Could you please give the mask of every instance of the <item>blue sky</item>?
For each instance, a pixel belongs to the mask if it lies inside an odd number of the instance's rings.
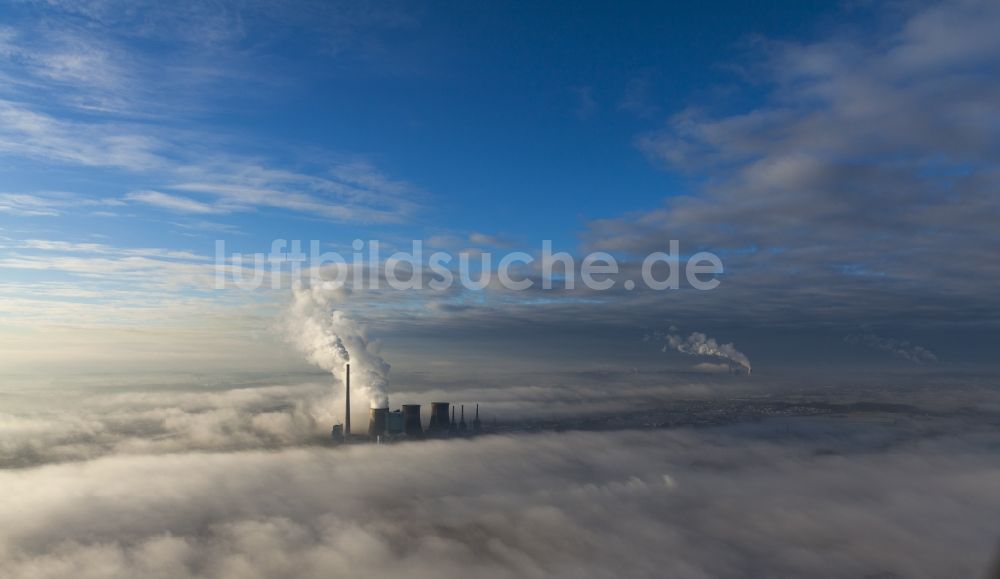
[[[739,73],[728,69],[753,35],[807,31],[824,12],[795,2],[763,11],[749,10],[737,3],[702,8],[636,5],[627,7],[558,3],[539,8],[444,5],[367,7],[364,16],[340,15],[335,6],[313,21],[307,7],[291,6],[282,14],[217,12],[219,32],[177,39],[171,28],[185,25],[182,13],[175,22],[81,14],[20,2],[5,7],[8,42],[26,51],[52,49],[51,59],[9,50],[7,75],[26,84],[7,90],[37,111],[65,123],[124,123],[132,134],[169,141],[163,168],[107,167],[100,161],[73,164],[42,157],[11,159],[3,166],[8,191],[68,191],[101,199],[120,198],[132,191],[169,188],[178,178],[167,175],[172,163],[185,164],[184,148],[307,175],[322,175],[330,164],[353,164],[406,183],[416,204],[401,234],[421,237],[430,229],[476,231],[574,243],[581,221],[657,206],[663,197],[683,190],[685,180],[654,164],[633,144],[637,135],[659,125],[668,114],[704,97],[735,107],[746,95],[724,95],[715,86]],[[60,221],[65,234],[85,236],[97,228],[127,245],[168,243],[194,249],[200,244],[147,221],[177,220],[180,211],[129,203],[129,220],[71,218]],[[348,222],[336,228],[307,214],[264,210],[249,214],[214,214],[203,212],[262,241],[294,231],[304,237],[342,238],[370,233],[364,224]],[[203,202],[198,195],[171,193]]]
[[[224,238],[230,251],[264,252],[275,238],[319,239],[341,249],[357,237],[399,246],[418,238],[443,249],[538,249],[543,238],[570,252],[599,249],[634,256],[662,249],[669,238],[727,258],[726,285],[711,295],[510,296],[501,294],[355,298],[349,307],[385,331],[421,327],[397,343],[417,343],[426,332],[467,345],[478,327],[535,351],[515,322],[531,319],[539,336],[588,336],[578,352],[602,350],[601,340],[633,345],[645,330],[678,325],[758,344],[761,356],[784,357],[774,327],[834,344],[846,358],[868,357],[843,337],[874,332],[896,340],[943,340],[943,332],[980,336],[995,331],[994,298],[963,273],[971,267],[990,281],[999,275],[989,263],[997,208],[991,181],[998,167],[995,99],[997,62],[990,3],[969,1],[885,5],[781,2],[760,6],[743,3],[471,3],[184,2],[174,6],[108,0],[97,2],[11,2],[0,7],[0,255],[2,335],[10,360],[29,367],[47,362],[39,344],[54,342],[75,362],[108,363],[94,349],[132,349],[134,359],[212,359],[205,343],[237,345],[249,334],[265,335],[285,296],[215,292],[210,289],[213,241]],[[978,337],[957,351],[980,352],[984,342]]]

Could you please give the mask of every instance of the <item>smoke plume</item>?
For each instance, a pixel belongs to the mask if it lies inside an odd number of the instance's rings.
[[[352,366],[352,390],[369,398],[372,407],[383,408],[388,406],[388,374],[391,366],[380,356],[380,342],[368,338],[366,328],[334,307],[334,294],[321,288],[297,284],[293,289],[293,300],[285,317],[287,338],[315,365],[330,372],[343,384],[345,364],[350,362]]]
[[[705,333],[693,332],[686,339],[676,334],[667,334],[666,339],[667,343],[662,347],[665,353],[669,348],[688,355],[711,356],[726,359],[732,367],[738,367],[746,371],[749,376],[751,372],[751,365],[747,356],[736,349],[732,343],[720,344],[713,338],[709,338]]]
[[[921,346],[912,344],[907,341],[898,340],[891,338],[882,338],[874,334],[870,333],[862,335],[850,335],[845,338],[845,342],[851,344],[861,344],[873,349],[889,352],[918,365],[937,362],[938,358],[934,353]]]

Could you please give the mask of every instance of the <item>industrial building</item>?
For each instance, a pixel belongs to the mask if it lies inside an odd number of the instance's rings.
[[[366,436],[354,436],[351,429],[350,372],[350,364],[346,364],[345,373],[345,408],[344,423],[332,426],[331,438],[334,443],[361,442],[385,443],[406,440],[421,440],[427,438],[441,438],[477,435],[482,433],[482,426],[479,416],[479,404],[477,403],[471,429],[466,424],[464,413],[464,405],[460,405],[460,419],[456,422],[455,415],[457,407],[448,402],[431,402],[429,426],[424,430],[421,415],[421,404],[403,404],[400,409],[391,411],[388,407],[370,409],[368,427]]]

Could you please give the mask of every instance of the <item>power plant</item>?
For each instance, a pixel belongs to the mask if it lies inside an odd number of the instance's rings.
[[[449,407],[451,405],[447,402],[431,402],[431,415],[428,430],[428,434],[440,434],[449,431]]]
[[[389,406],[370,408],[367,437],[352,437],[351,428],[351,403],[350,364],[345,364],[345,411],[343,424],[334,425],[331,432],[332,441],[336,444],[367,441],[380,444],[405,440],[421,440],[427,438],[444,438],[456,436],[468,436],[480,434],[482,430],[479,418],[479,407],[477,403],[475,417],[472,423],[471,433],[467,427],[464,416],[464,405],[461,405],[461,419],[456,423],[455,416],[456,407],[449,402],[432,402],[428,427],[423,429],[420,404],[403,404],[400,409],[390,411]]]
[[[402,406],[402,411],[404,427],[404,434],[409,437],[414,438],[421,438],[423,434],[420,409],[422,407],[418,404],[406,404]]]
[[[368,431],[368,435],[369,439],[376,439],[381,436],[385,436],[387,432],[389,408],[371,408]]]

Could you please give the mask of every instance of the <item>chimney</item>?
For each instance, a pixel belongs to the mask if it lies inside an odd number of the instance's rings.
[[[460,421],[458,427],[459,432],[464,434],[467,430],[467,426],[464,417],[464,403],[461,407]]]
[[[449,428],[449,433],[456,433],[458,428],[455,419],[455,411],[456,411],[455,407],[451,407],[451,418]]]
[[[481,423],[479,417],[479,405],[477,402],[476,407],[475,417],[473,421],[473,432],[477,434],[481,432]]]
[[[345,440],[350,438],[351,432],[351,419],[350,396],[350,364],[347,362],[346,367],[345,396],[345,409],[344,432],[344,436]]]
[[[443,434],[447,432],[449,428],[449,408],[450,404],[447,402],[431,402],[431,415],[428,432],[434,434]]]
[[[421,406],[418,404],[403,404],[402,410],[404,425],[404,431],[408,438],[421,438],[423,435],[420,412]]]

